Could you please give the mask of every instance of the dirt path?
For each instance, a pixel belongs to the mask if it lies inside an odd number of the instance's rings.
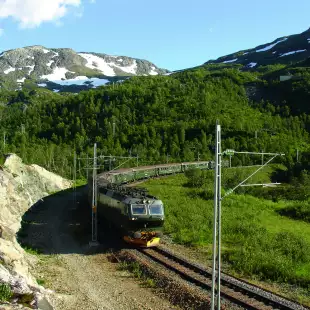
[[[88,310],[119,309],[176,309],[151,288],[143,287],[126,271],[118,271],[116,263],[111,262],[110,255],[111,238],[105,232],[100,235],[101,245],[97,248],[91,248],[87,245],[90,238],[90,210],[81,190],[77,194],[77,208],[74,207],[74,198],[73,193],[68,192],[46,198],[41,203],[34,206],[24,215],[21,237],[21,241],[34,248],[42,249],[43,253],[39,255],[39,262],[34,269],[35,276],[42,281],[44,286],[57,292],[60,297],[53,300],[56,310],[69,310],[83,309]]]

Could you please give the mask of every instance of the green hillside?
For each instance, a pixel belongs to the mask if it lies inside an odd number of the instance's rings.
[[[82,92],[77,95],[66,93],[59,95],[46,90],[26,89],[16,92],[0,91],[1,113],[0,135],[6,134],[6,145],[1,144],[1,152],[18,152],[26,162],[35,162],[63,174],[69,174],[74,150],[78,153],[90,153],[94,142],[98,143],[99,152],[104,154],[125,155],[131,154],[139,156],[141,164],[146,163],[165,162],[168,154],[170,161],[191,161],[197,159],[198,151],[201,159],[209,159],[213,158],[214,128],[217,118],[223,128],[223,148],[232,148],[237,150],[283,152],[287,154],[284,160],[286,164],[292,164],[295,159],[297,148],[301,153],[309,150],[309,138],[310,118],[308,114],[291,112],[292,103],[287,96],[287,103],[276,106],[264,99],[254,102],[249,94],[249,87],[278,87],[278,84],[264,80],[264,76],[257,72],[241,72],[235,66],[210,65],[167,76],[143,77],[134,77],[122,83],[103,87],[99,89]],[[261,160],[245,156],[234,158],[233,165],[257,163]],[[301,98],[306,101],[308,94],[308,82],[301,88]],[[302,105],[302,100],[294,104]]]

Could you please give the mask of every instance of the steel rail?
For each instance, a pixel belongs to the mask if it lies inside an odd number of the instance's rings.
[[[221,282],[223,286],[221,293],[222,297],[237,305],[244,307],[246,309],[252,309],[261,310],[266,309],[299,310],[310,309],[294,301],[285,298],[279,295],[252,284],[248,282],[231,276],[222,272],[221,275]],[[192,283],[204,289],[211,291],[212,285],[211,281],[212,277],[212,271],[202,267],[183,258],[162,247],[153,247],[155,248],[139,249],[138,251],[161,265],[177,274],[187,281]],[[179,265],[178,267],[175,263]]]

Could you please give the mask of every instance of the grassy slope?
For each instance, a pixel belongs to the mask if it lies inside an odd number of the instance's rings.
[[[305,288],[310,285],[310,224],[302,221],[293,220],[279,215],[276,211],[294,202],[281,201],[277,203],[248,195],[240,194],[233,194],[224,199],[222,206],[222,222],[223,258],[231,267],[235,271],[241,274],[267,280],[297,284]],[[155,180],[151,180],[143,184],[151,193],[162,199],[165,205],[166,218],[165,229],[166,233],[170,234],[177,243],[207,247],[211,256],[213,205],[212,193],[208,195],[208,199],[204,199],[201,195],[202,191],[208,191],[212,185],[212,177],[211,172],[205,188],[200,190],[186,187],[187,178],[181,175]],[[256,176],[251,182],[268,181],[273,168],[269,167]],[[231,169],[230,171],[226,170],[225,174],[231,176],[236,173],[236,169]],[[243,168],[249,170],[248,175],[254,168]]]

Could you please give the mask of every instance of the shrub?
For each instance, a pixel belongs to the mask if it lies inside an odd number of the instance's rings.
[[[186,171],[185,172],[185,176],[186,176],[188,181],[187,185],[190,187],[201,187],[204,183],[205,178],[204,174],[202,170],[195,168],[197,169],[190,169]]]
[[[9,301],[13,295],[12,291],[9,285],[3,283],[1,284],[0,285],[0,301]]]
[[[306,202],[302,202],[304,203],[301,203],[294,205],[287,206],[277,211],[280,215],[290,217],[294,219],[297,219],[302,220],[308,222],[310,222],[310,205]]]
[[[41,254],[41,250],[34,248],[33,248],[29,246],[24,246],[23,248],[28,254],[37,255]]]
[[[280,252],[283,255],[292,260],[293,263],[305,262],[309,261],[310,254],[310,250],[309,246],[302,237],[297,236],[290,232],[280,232],[275,236],[274,241],[274,248]]]
[[[301,186],[294,186],[289,185],[285,186],[280,186],[273,188],[248,188],[245,193],[261,198],[271,200],[275,202],[277,202],[281,200],[297,200],[302,201],[307,200],[310,196],[310,189],[309,187]]]

